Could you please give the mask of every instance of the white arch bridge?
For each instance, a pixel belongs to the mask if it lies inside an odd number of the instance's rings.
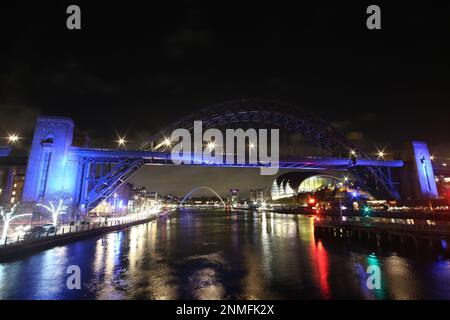
[[[224,201],[216,191],[209,187],[205,186],[201,186],[197,187],[188,192],[182,200],[179,205],[181,207],[184,203],[191,195],[193,193],[201,189],[206,189],[210,191],[214,194],[219,198],[223,205],[224,206],[226,207],[226,203]]]

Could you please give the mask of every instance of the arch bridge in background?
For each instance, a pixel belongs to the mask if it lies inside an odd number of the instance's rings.
[[[185,196],[182,200],[179,205],[181,207],[189,196],[193,193],[197,191],[198,190],[202,189],[206,189],[210,191],[216,195],[220,200],[225,207],[226,207],[226,204],[217,192],[211,188],[206,186],[201,186],[193,189],[185,195]]]

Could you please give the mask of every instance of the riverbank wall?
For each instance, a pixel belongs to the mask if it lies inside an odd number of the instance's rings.
[[[26,240],[6,245],[0,246],[0,262],[12,259],[54,247],[64,245],[79,240],[115,231],[126,229],[132,226],[146,223],[157,220],[160,216],[154,216],[143,219],[133,220],[128,222],[115,224],[107,226],[91,227],[90,226],[82,227],[80,231],[67,233],[50,235],[36,239]]]

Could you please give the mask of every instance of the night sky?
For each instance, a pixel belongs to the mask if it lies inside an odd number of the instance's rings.
[[[450,158],[450,43],[450,3],[398,1],[394,2],[335,1],[306,4],[302,1],[268,3],[244,1],[189,1],[171,2],[166,6],[154,1],[100,2],[61,1],[17,2],[13,5],[1,3],[0,8],[0,127],[2,137],[12,131],[17,131],[24,137],[22,145],[29,143],[36,115],[59,115],[73,117],[78,129],[89,132],[95,146],[113,146],[118,134],[126,135],[130,148],[139,145],[149,136],[185,115],[224,101],[245,98],[262,98],[287,102],[317,114],[344,132],[360,131],[367,141],[396,150],[404,143],[413,139],[428,141],[434,153]],[[251,187],[261,187],[273,179],[258,177],[259,171],[246,170],[245,174],[229,169],[201,169],[165,167],[143,169],[136,176],[137,181],[157,191],[183,194],[199,184],[206,184],[223,193],[230,187],[238,187],[244,191]],[[71,4],[80,5],[82,12],[82,30],[72,31],[66,28],[66,7]],[[379,4],[382,12],[382,29],[373,31],[366,29],[366,9],[369,4]]]

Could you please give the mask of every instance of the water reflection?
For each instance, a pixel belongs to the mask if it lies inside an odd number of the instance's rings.
[[[311,240],[310,259],[316,272],[314,272],[314,276],[319,287],[322,299],[330,299],[331,297],[330,292],[330,288],[328,279],[329,275],[329,269],[328,258],[327,253],[322,244],[321,239],[316,242],[312,238]]]
[[[158,221],[55,248],[11,262],[0,264],[0,299],[245,299],[399,299],[450,298],[450,261],[414,256],[402,256],[388,250],[372,251],[356,245],[315,239],[312,219],[305,216],[287,215],[262,212],[208,212],[182,211],[172,216],[159,219]],[[82,290],[70,290],[66,288],[67,267],[73,264],[80,266],[82,273]],[[379,267],[381,271],[381,290],[370,290],[367,286],[367,269],[370,265]]]

